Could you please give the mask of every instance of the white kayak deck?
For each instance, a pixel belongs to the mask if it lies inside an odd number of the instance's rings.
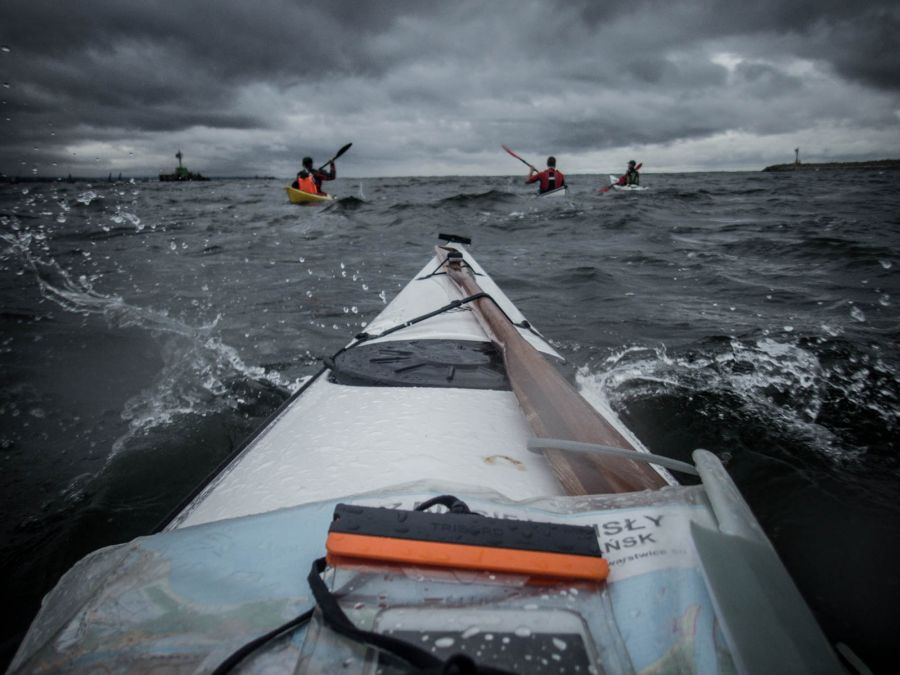
[[[427,388],[338,386],[321,377],[211,485],[211,490],[177,519],[180,527],[268,511],[428,479],[443,479],[492,488],[515,500],[562,493],[545,460],[524,448],[530,433],[512,392]]]
[[[531,433],[512,391],[441,388],[348,386],[331,382],[321,375],[274,420],[168,527],[182,527],[274,510],[424,480],[452,481],[495,490],[509,498],[517,500],[564,494],[545,459],[525,449]],[[373,335],[461,298],[460,293],[445,274],[432,274],[439,265],[435,257],[365,329]],[[393,340],[446,339],[488,342],[488,337],[467,305],[436,316],[366,344]],[[466,260],[478,275],[478,282],[516,323],[525,320],[523,315],[468,253]],[[553,348],[532,331],[520,327],[519,332],[538,350],[551,357],[561,358]]]

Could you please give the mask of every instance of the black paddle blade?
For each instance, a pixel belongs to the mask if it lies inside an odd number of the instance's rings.
[[[351,147],[353,143],[351,142],[342,147],[330,160],[317,169],[322,172],[329,164],[333,162],[344,154]]]
[[[333,161],[340,157],[351,147],[353,143],[351,142],[342,147],[336,154],[332,159],[331,161]]]

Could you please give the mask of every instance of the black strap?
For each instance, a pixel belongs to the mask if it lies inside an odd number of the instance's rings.
[[[416,645],[389,635],[358,629],[342,610],[335,595],[330,592],[320,576],[327,566],[325,557],[313,561],[308,578],[308,582],[321,612],[322,617],[326,625],[336,632],[354,641],[368,644],[403,660],[419,672],[428,675],[514,675],[508,671],[488,666],[479,665],[465,654],[455,654],[445,661]]]
[[[429,499],[415,507],[415,511],[425,511],[435,505],[440,504],[446,507],[450,513],[481,515],[473,513],[465,502],[452,495],[441,495]]]
[[[487,666],[480,666],[470,657],[462,653],[457,653],[444,660],[413,644],[394,637],[357,628],[341,608],[336,596],[330,592],[321,577],[327,565],[325,557],[313,561],[307,580],[326,625],[336,632],[352,640],[370,645],[403,660],[419,672],[428,675],[514,675],[507,671]],[[229,672],[251,653],[272,640],[308,622],[313,614],[315,606],[288,622],[247,643],[234,652],[213,671],[212,675],[224,675]],[[424,511],[438,504],[444,505],[452,513],[472,514],[467,504],[453,495],[440,495],[422,502],[415,510]]]
[[[535,335],[543,339],[542,335],[532,327],[530,323],[524,319],[520,322],[514,322],[500,304],[489,294],[483,291],[463,298],[455,300],[437,309],[391,327],[377,334],[371,334],[367,332],[361,332],[355,336],[355,341],[337,351],[332,356],[323,358],[324,366],[333,371],[335,359],[341,354],[367,341],[383,337],[466,304],[482,298],[490,300],[512,325],[521,328],[528,330]]]
[[[461,299],[455,300],[437,309],[404,322],[391,327],[378,334],[372,334],[365,332],[361,332],[355,336],[355,341],[339,350],[333,356],[324,358],[324,363],[327,368],[333,369],[335,359],[344,352],[355,347],[364,342],[374,339],[380,338],[406,328],[433,317],[461,306],[465,304],[484,297],[491,298],[487,293],[482,292]]]
[[[432,654],[416,646],[391,636],[358,629],[342,610],[336,598],[327,588],[320,576],[326,567],[325,557],[313,561],[308,577],[308,582],[321,612],[324,622],[334,631],[352,640],[365,643],[394,654],[418,669],[431,669],[441,664],[441,660]]]
[[[284,624],[261,636],[247,643],[234,652],[213,671],[211,675],[224,675],[229,672],[239,663],[250,654],[261,646],[292,629],[304,624],[309,621],[314,611],[313,607]]]
[[[431,272],[415,279],[417,281],[426,280],[434,276],[447,274],[440,270],[452,259],[448,257],[438,264],[438,266]],[[455,259],[471,271],[472,274],[476,276],[485,276],[476,270],[463,259],[459,259]]]

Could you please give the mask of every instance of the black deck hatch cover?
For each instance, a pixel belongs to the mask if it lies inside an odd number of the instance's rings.
[[[336,356],[329,380],[339,384],[359,386],[411,387],[446,387],[470,389],[509,390],[510,386],[500,352],[492,343],[460,340],[409,340],[405,341],[389,341],[364,344],[342,352]]]

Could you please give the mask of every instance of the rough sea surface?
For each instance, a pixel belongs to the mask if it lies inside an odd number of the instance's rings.
[[[518,306],[569,360],[569,375],[587,396],[605,398],[652,451],[687,460],[692,448],[705,447],[723,458],[832,642],[844,642],[873,667],[896,657],[900,591],[900,460],[898,456],[900,328],[900,173],[797,173],[644,174],[645,192],[596,194],[601,177],[573,176],[569,200],[536,201],[518,178],[409,178],[335,181],[331,190],[345,198],[324,208],[289,205],[279,181],[219,181],[192,184],[82,183],[0,185],[0,486],[0,579],[4,599],[3,662],[9,659],[44,595],[71,564],[94,549],[147,533],[298,385],[366,323],[424,264],[439,231],[470,235],[477,258]]]

